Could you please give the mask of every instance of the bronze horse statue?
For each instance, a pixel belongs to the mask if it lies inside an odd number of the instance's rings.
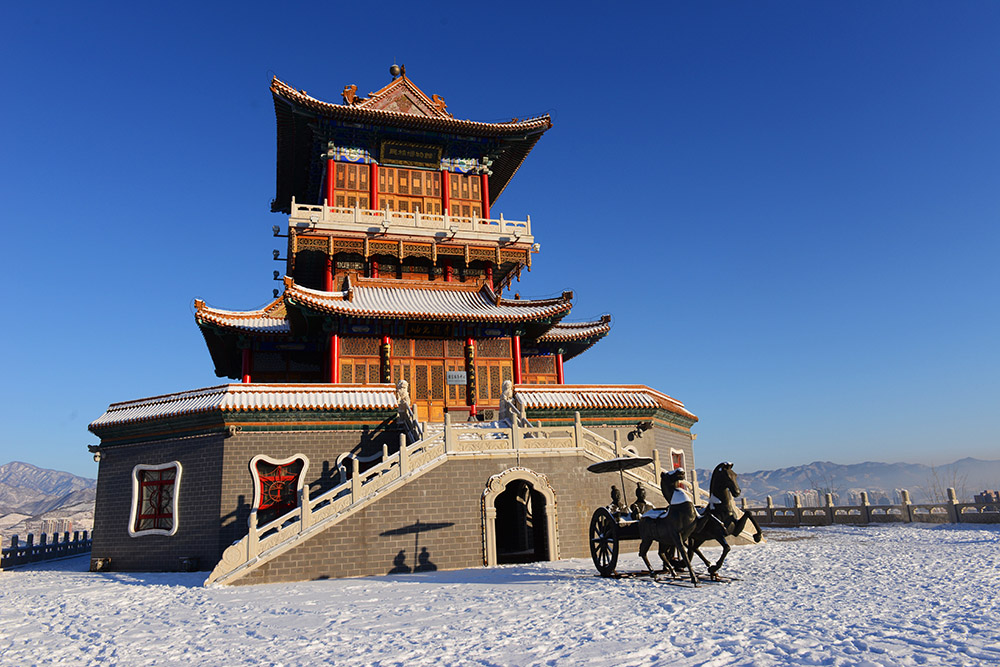
[[[657,576],[646,555],[652,542],[656,541],[659,546],[658,552],[667,571],[674,577],[675,572],[668,557],[668,552],[673,549],[680,555],[694,585],[698,583],[690,563],[690,556],[686,547],[690,538],[705,520],[696,512],[692,498],[677,485],[685,478],[685,472],[681,467],[671,471],[661,472],[661,490],[668,503],[668,508],[657,515],[654,511],[648,512],[639,519],[638,528],[641,541],[639,554],[646,565],[651,577],[655,580]]]
[[[726,536],[741,534],[749,521],[755,527],[754,542],[761,542],[762,532],[759,525],[750,513],[740,512],[738,518],[734,498],[742,494],[731,462],[721,462],[713,471],[710,482],[710,496],[708,506],[704,513],[706,518],[710,519],[691,535],[689,542],[689,557],[696,552],[708,568],[709,574],[715,578],[731,548],[726,540]],[[713,566],[702,554],[699,547],[708,540],[715,540],[724,548],[717,562]]]

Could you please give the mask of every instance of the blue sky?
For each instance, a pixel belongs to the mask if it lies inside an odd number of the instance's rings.
[[[344,84],[368,93],[385,85],[394,59],[425,92],[441,94],[456,117],[495,121],[550,112],[554,123],[492,210],[520,220],[528,213],[543,251],[515,289],[528,298],[575,290],[574,320],[614,314],[612,334],[566,367],[568,383],[645,383],[680,399],[700,417],[696,455],[701,468],[727,458],[746,471],[826,460],[943,463],[965,456],[999,459],[1000,352],[998,346],[1000,171],[1000,4],[992,2],[862,2],[575,3],[502,7],[480,3],[382,4],[371,10],[336,3],[142,6],[134,3],[23,3],[6,9],[0,169],[8,290],[0,348],[5,380],[0,462],[16,459],[94,477],[86,445],[97,441],[85,428],[111,402],[219,384],[192,314],[195,297],[222,308],[248,309],[268,301],[273,286],[270,226],[286,222],[268,209],[274,193],[275,129],[268,84],[273,74],[321,99],[337,101]]]

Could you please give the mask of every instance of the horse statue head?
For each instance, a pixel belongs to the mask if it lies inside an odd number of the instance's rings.
[[[717,465],[713,471],[710,482],[710,491],[713,496],[721,501],[726,501],[726,493],[731,497],[738,497],[742,492],[737,480],[737,475],[733,470],[733,462],[722,462]]]
[[[660,488],[663,495],[668,504],[680,504],[690,501],[682,487],[682,482],[686,478],[686,474],[683,468],[676,468],[676,469],[661,472]]]

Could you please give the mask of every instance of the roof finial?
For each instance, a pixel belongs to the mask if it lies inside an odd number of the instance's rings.
[[[405,77],[405,64],[401,66],[394,63],[389,71],[394,80],[401,75]]]

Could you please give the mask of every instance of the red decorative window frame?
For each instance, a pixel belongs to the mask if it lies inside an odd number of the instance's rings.
[[[175,461],[166,464],[150,465],[139,464],[133,470],[133,496],[128,531],[131,537],[147,535],[174,535],[178,527],[178,492],[182,469],[179,462]]]
[[[249,465],[254,484],[254,500],[251,519],[252,525],[262,526],[295,509],[299,504],[306,471],[308,467],[308,459],[301,453],[286,459],[275,459],[262,455],[254,456]]]
[[[671,463],[672,469],[684,468],[684,453],[682,450],[672,449],[670,450],[671,457]]]

